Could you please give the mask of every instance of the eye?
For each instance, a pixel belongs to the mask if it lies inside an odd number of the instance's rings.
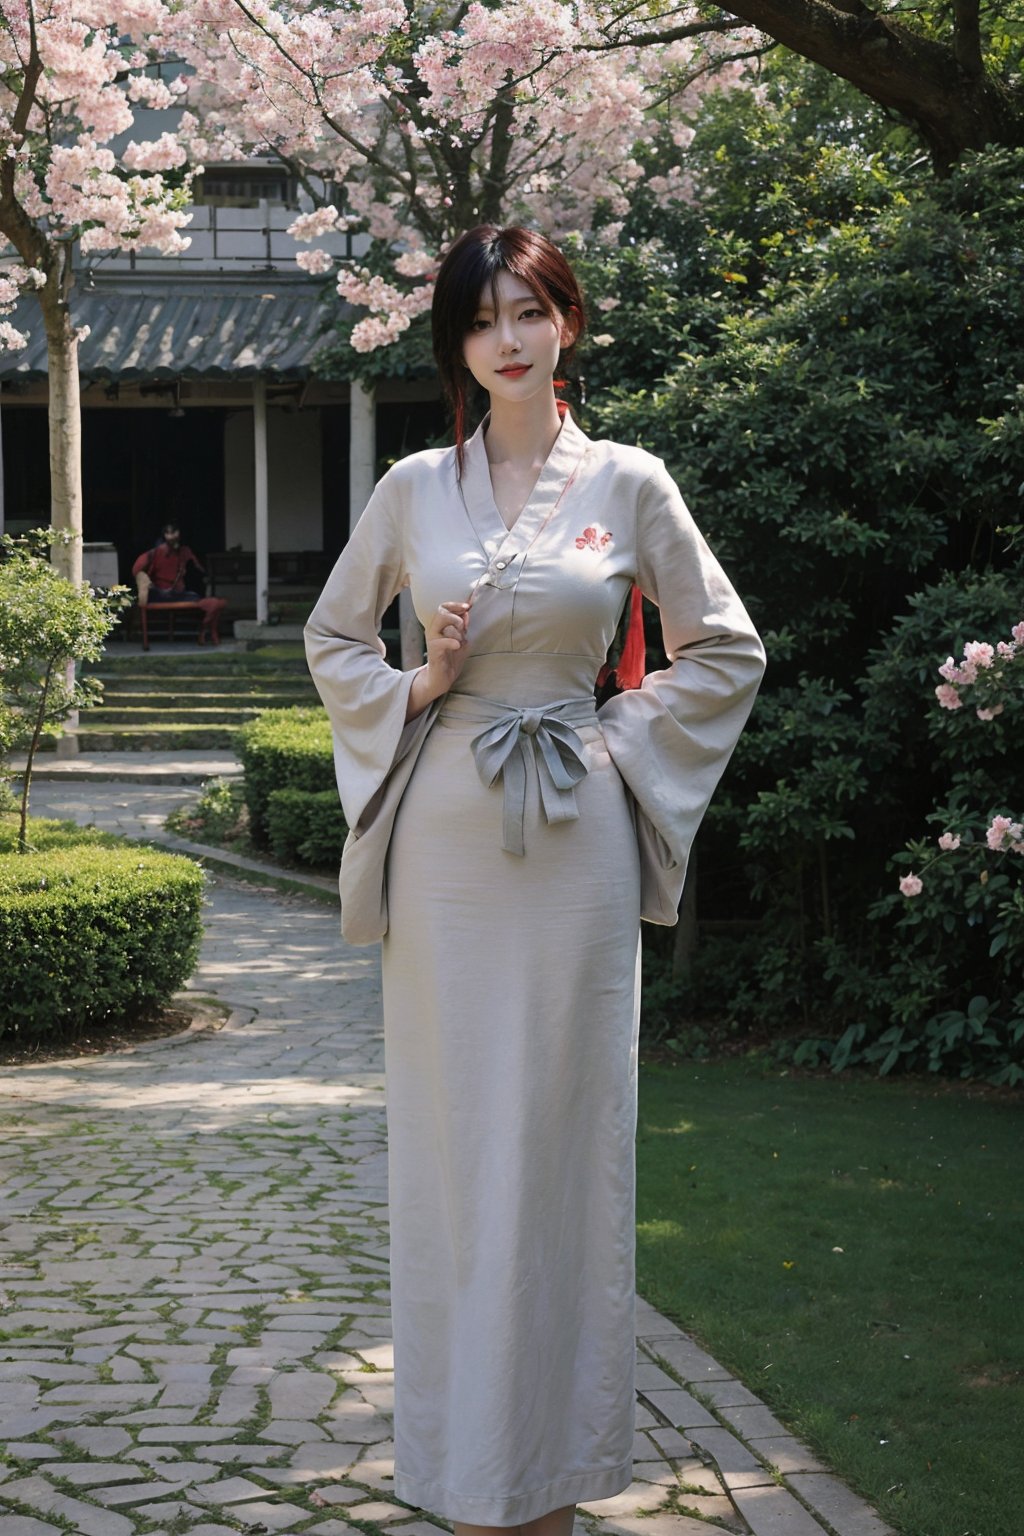
[[[542,317],[546,317],[545,312],[536,306],[523,311],[520,318]]]
[[[470,331],[478,331],[487,327],[491,323],[484,319],[478,319],[473,321],[470,327]]]

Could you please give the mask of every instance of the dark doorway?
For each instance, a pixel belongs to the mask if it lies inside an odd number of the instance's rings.
[[[225,537],[223,411],[219,409],[189,409],[180,417],[173,417],[163,410],[109,410],[83,412],[83,454],[84,532],[85,540],[114,543],[118,550],[120,579],[130,581],[131,564],[137,554],[156,543],[163,524],[172,519],[180,524],[184,539],[202,560],[210,550],[223,550]]]
[[[183,535],[202,560],[209,550],[223,550],[225,533],[224,492],[223,409],[190,409],[181,417],[171,417],[164,409],[110,409],[82,411],[83,532],[86,542],[112,542],[118,549],[120,580],[131,583],[131,565],[136,555],[157,541],[162,524],[172,519],[180,523]],[[5,521],[45,526],[50,522],[50,484],[47,410],[44,406],[11,407],[5,402],[2,417],[5,506]]]

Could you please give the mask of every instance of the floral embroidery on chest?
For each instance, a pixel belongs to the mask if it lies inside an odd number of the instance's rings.
[[[586,526],[581,535],[575,538],[576,548],[580,550],[589,549],[597,553],[603,552],[612,541],[613,537],[612,533],[604,529],[598,524]]]

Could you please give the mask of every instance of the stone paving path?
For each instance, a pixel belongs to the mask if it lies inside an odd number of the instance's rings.
[[[0,1069],[0,1440],[0,1536],[80,1532],[87,1536],[227,1536],[234,1532],[441,1536],[447,1525],[397,1501],[392,1494],[392,1360],[389,1315],[384,1086],[377,953],[342,946],[334,909],[217,879],[211,885],[207,937],[193,989],[231,1002],[235,1010],[226,1027],[107,1056]],[[616,1498],[580,1507],[577,1536],[709,1536],[714,1528],[765,1536],[887,1536],[884,1524],[806,1451],[753,1395],[653,1308],[639,1302],[635,1484]],[[195,791],[107,785],[39,787],[33,809],[134,832]]]

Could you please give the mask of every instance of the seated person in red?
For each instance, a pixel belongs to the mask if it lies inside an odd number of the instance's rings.
[[[145,571],[151,581],[147,602],[193,602],[201,609],[203,614],[198,635],[199,644],[204,643],[208,635],[215,644],[219,643],[218,620],[226,604],[224,599],[203,596],[185,585],[185,570],[192,563],[205,575],[204,568],[190,547],[182,544],[180,530],[176,524],[170,523],[163,528],[160,542],[137,558],[132,567],[133,576]]]

